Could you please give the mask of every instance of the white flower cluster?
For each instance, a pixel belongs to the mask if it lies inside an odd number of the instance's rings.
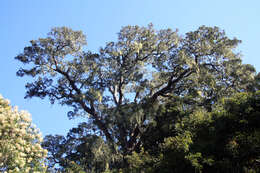
[[[33,172],[45,172],[46,167],[44,163],[44,160],[47,154],[47,150],[43,149],[40,144],[42,140],[41,135],[39,131],[32,123],[31,117],[29,113],[25,111],[18,111],[17,107],[13,108],[9,105],[9,101],[4,99],[0,94],[0,172],[9,172],[7,173],[16,172],[22,172],[26,173]]]

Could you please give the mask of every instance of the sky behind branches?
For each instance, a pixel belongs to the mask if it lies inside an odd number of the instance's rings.
[[[229,37],[236,37],[243,41],[237,49],[243,56],[243,63],[253,64],[258,72],[260,71],[260,61],[258,56],[260,35],[260,0],[220,0],[216,1],[200,0],[132,0],[128,1],[124,0],[73,0],[46,0],[42,1],[30,0],[0,0],[0,56],[1,63],[0,74],[0,93],[6,98],[10,100],[12,105],[16,105],[21,109],[29,111],[32,115],[33,121],[44,135],[51,134],[65,134],[72,127],[76,126],[81,120],[68,120],[67,115],[68,107],[62,107],[58,105],[51,105],[47,99],[41,100],[38,98],[28,99],[24,99],[26,82],[32,80],[29,78],[20,78],[15,75],[21,64],[13,58],[23,51],[24,47],[29,45],[29,41],[37,39],[40,37],[45,37],[52,27],[66,26],[76,30],[82,30],[87,36],[87,40],[88,44],[87,49],[95,52],[107,42],[116,40],[117,34],[122,27],[128,25],[135,25],[146,26],[150,23],[154,24],[155,29],[163,29],[170,28],[174,30],[178,29],[180,34],[184,35],[187,32],[195,30],[201,25],[212,26],[217,26],[224,30]]]

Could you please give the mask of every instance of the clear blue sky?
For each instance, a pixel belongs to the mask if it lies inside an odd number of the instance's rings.
[[[24,85],[28,79],[18,78],[15,74],[21,64],[13,59],[17,54],[21,53],[24,47],[29,44],[29,40],[45,37],[52,27],[59,26],[67,26],[77,30],[81,30],[87,35],[88,45],[88,49],[95,51],[109,41],[115,40],[118,32],[122,26],[129,25],[137,25],[146,26],[150,23],[153,23],[156,29],[161,29],[170,28],[174,29],[178,28],[181,34],[197,29],[200,25],[213,26],[217,26],[225,30],[228,36],[235,37],[243,41],[238,50],[243,54],[243,62],[254,65],[258,72],[260,68],[259,54],[260,28],[260,0],[217,0],[213,1],[205,0],[107,0],[46,0],[42,1],[30,0],[0,0],[0,58],[1,62],[0,75],[0,94],[9,99],[12,105],[16,105],[21,109],[28,110],[32,115],[33,121],[44,135],[51,134],[65,134],[69,128],[76,126],[79,120],[68,120],[66,113],[70,108],[52,105],[46,100],[41,100],[37,98],[26,100],[24,99],[25,91]]]

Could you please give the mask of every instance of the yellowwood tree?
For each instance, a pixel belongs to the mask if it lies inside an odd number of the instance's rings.
[[[153,120],[157,105],[163,102],[164,98],[175,97],[188,98],[190,104],[204,107],[210,111],[214,103],[223,96],[229,96],[238,91],[253,90],[252,84],[255,77],[255,69],[250,65],[242,64],[240,55],[234,50],[241,41],[235,38],[231,39],[226,36],[225,32],[217,27],[209,27],[201,26],[197,30],[181,35],[176,31],[169,29],[155,30],[151,24],[147,27],[131,26],[123,27],[118,35],[118,40],[114,42],[109,42],[97,53],[85,52],[86,39],[84,34],[80,31],[74,31],[67,27],[53,28],[46,38],[31,41],[31,45],[24,48],[24,52],[14,57],[25,65],[17,72],[18,76],[29,76],[33,78],[33,82],[26,84],[27,91],[26,98],[37,97],[43,98],[48,97],[52,103],[56,102],[73,108],[68,114],[70,117],[85,116],[90,128],[101,136],[113,149],[117,153],[126,155],[139,149],[142,144],[141,138],[149,125]]]

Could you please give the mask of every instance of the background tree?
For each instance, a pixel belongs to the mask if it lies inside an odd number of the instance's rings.
[[[123,27],[118,35],[118,41],[109,43],[96,54],[84,51],[86,43],[85,37],[81,31],[74,31],[65,27],[52,29],[47,38],[42,38],[31,41],[31,45],[24,48],[24,52],[17,56],[16,59],[29,66],[21,68],[17,73],[18,77],[26,75],[33,77],[34,81],[26,85],[27,90],[26,98],[35,97],[43,98],[48,97],[53,104],[56,100],[63,105],[71,106],[74,110],[67,113],[69,117],[83,116],[88,118],[86,122],[91,129],[95,129],[111,148],[112,152],[116,154],[125,156],[135,151],[139,151],[143,144],[142,139],[150,124],[154,122],[156,112],[161,104],[170,97],[179,97],[186,101],[185,110],[196,105],[211,111],[212,105],[224,96],[230,96],[235,92],[254,90],[255,70],[251,65],[242,65],[239,54],[234,51],[240,41],[235,38],[230,40],[223,31],[216,27],[209,27],[201,26],[197,30],[181,36],[175,31],[168,29],[156,31],[151,24],[147,27],[130,26]]]
[[[9,101],[5,100],[1,95],[0,98],[0,171],[3,172],[35,172],[33,171],[45,172],[45,158],[48,151],[44,149],[40,146],[42,139],[38,129],[31,123],[31,117],[27,112],[23,111],[18,111],[17,107],[13,108],[10,106]]]

